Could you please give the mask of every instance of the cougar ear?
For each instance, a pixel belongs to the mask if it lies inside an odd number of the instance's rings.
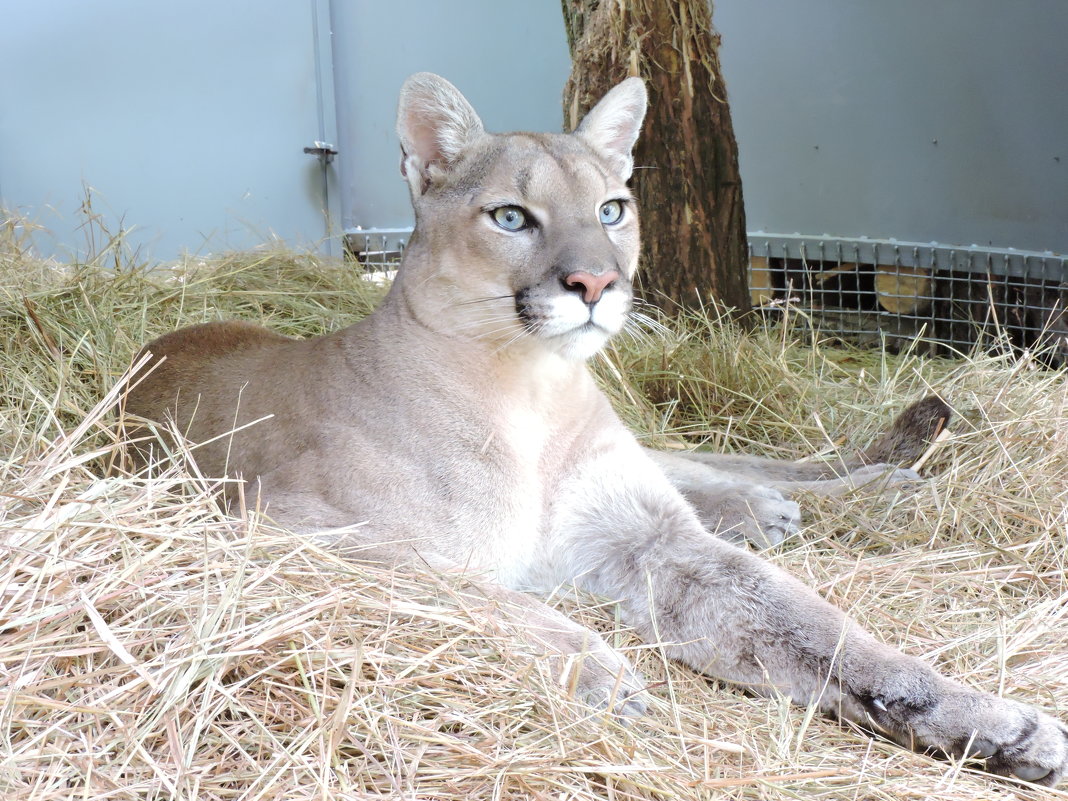
[[[402,150],[401,173],[407,179],[414,197],[423,194],[436,177],[447,171],[464,149],[484,131],[482,122],[470,104],[450,82],[432,73],[422,72],[413,75],[406,80],[400,93],[396,128]]]
[[[574,132],[606,158],[623,180],[629,179],[633,170],[632,150],[640,132],[647,105],[647,92],[643,81],[636,77],[630,77],[614,87],[591,109]]]

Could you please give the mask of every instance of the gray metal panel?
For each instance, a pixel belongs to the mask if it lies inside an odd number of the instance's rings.
[[[879,3],[848,0],[716,0],[714,20],[723,37],[722,60],[739,145],[749,230],[878,237],[1068,252],[1068,4],[1060,0],[898,0]]]
[[[251,247],[276,234],[294,244],[317,240],[324,235],[322,166],[301,151],[333,122],[317,110],[313,21],[318,12],[315,3],[286,0],[185,0],[181,3],[147,3],[140,0],[50,0],[46,3],[8,3],[0,34],[0,148],[0,202],[23,211],[54,231],[53,248],[85,250],[77,215],[84,182],[95,189],[94,207],[116,225],[119,219],[137,228],[130,241],[158,259],[186,251]]]
[[[418,71],[436,72],[456,84],[478,110],[488,130],[560,130],[562,126],[562,91],[570,66],[561,8],[557,2],[518,3],[489,0],[466,0],[462,3],[433,0],[397,0],[387,3],[370,0],[333,0],[332,11],[339,138],[342,217],[345,228],[403,228],[412,225],[407,189],[399,175],[399,149],[394,129],[398,90],[406,76]]]
[[[324,173],[341,179],[345,226],[403,227],[411,223],[392,129],[397,90],[406,74],[425,68],[448,76],[471,98],[491,129],[559,129],[561,91],[569,66],[560,8],[555,2],[533,3],[336,0],[190,0],[177,6],[126,0],[8,4],[0,33],[0,155],[0,202],[25,209],[54,230],[60,247],[75,247],[82,180],[98,189],[97,208],[142,229],[131,239],[161,258],[189,249],[250,246],[275,232],[294,243],[322,236],[323,166],[300,151],[317,138],[336,143],[342,155]],[[750,230],[890,238],[1068,252],[1068,106],[1063,83],[1068,71],[1068,5],[1061,0],[955,0],[858,3],[847,0],[716,0],[715,20],[723,35],[723,61],[739,140]],[[341,139],[334,138],[329,81],[333,57]],[[311,20],[325,24],[329,5],[334,45],[320,30],[318,57]],[[325,100],[321,117],[315,102],[317,88]]]

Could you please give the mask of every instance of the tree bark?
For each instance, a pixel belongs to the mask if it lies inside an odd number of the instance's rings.
[[[626,77],[636,75],[646,80],[650,96],[650,109],[635,150],[634,188],[642,217],[643,246],[640,291],[646,300],[671,309],[700,307],[712,300],[741,313],[749,310],[747,238],[736,142],[718,59],[719,36],[713,31],[710,0],[561,0],[573,63],[564,95],[565,123],[572,130],[584,114],[608,89]]]

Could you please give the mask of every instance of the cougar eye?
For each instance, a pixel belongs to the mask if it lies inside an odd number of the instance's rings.
[[[624,211],[624,203],[618,200],[611,200],[603,204],[600,208],[600,219],[603,224],[608,225],[613,225],[617,223],[622,219]]]
[[[496,224],[502,228],[509,231],[518,231],[527,227],[527,215],[523,210],[515,206],[504,206],[492,210],[491,215]]]

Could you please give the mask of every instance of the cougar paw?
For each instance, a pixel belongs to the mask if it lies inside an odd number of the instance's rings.
[[[909,468],[901,468],[886,464],[874,464],[859,468],[850,472],[848,477],[856,488],[868,488],[882,490],[891,489],[907,489],[918,486],[924,480],[916,471]]]
[[[627,721],[635,719],[645,714],[647,706],[645,700],[646,684],[626,658],[610,647],[596,634],[589,632],[590,636],[575,652],[565,655],[564,685],[574,689],[575,697],[596,710],[608,712]]]
[[[988,772],[1047,786],[1056,785],[1068,771],[1068,725],[1026,704],[981,693],[951,688],[947,694],[915,693],[917,682],[909,680],[909,670],[901,670],[898,685],[914,691],[899,694],[899,700],[873,699],[872,706],[875,720],[887,715],[895,722],[893,728],[904,735],[902,743],[927,747],[967,760],[979,760]]]
[[[862,699],[867,718],[904,745],[923,751],[941,752],[958,758],[983,761],[983,767],[990,772],[1048,786],[1056,785],[1068,770],[1068,725],[1029,705],[966,688],[935,673],[917,660],[898,657],[880,666],[870,675],[878,676],[876,691]]]
[[[800,507],[776,489],[754,484],[733,484],[720,486],[715,494],[704,493],[696,497],[684,492],[687,498],[695,508],[703,524],[723,539],[739,544],[746,542],[760,549],[776,545],[798,531],[800,524]]]
[[[645,685],[633,674],[609,686],[605,683],[590,687],[581,692],[581,700],[589,706],[598,711],[607,711],[627,723],[647,714],[647,704],[644,698]]]
[[[999,737],[978,733],[970,745],[965,744],[958,751],[963,754],[966,745],[969,758],[985,760],[986,770],[999,775],[1014,776],[1022,780],[1046,786],[1055,786],[1068,770],[1068,726],[1048,715],[1032,708],[1012,702],[1006,702],[1014,707],[1016,721]]]

